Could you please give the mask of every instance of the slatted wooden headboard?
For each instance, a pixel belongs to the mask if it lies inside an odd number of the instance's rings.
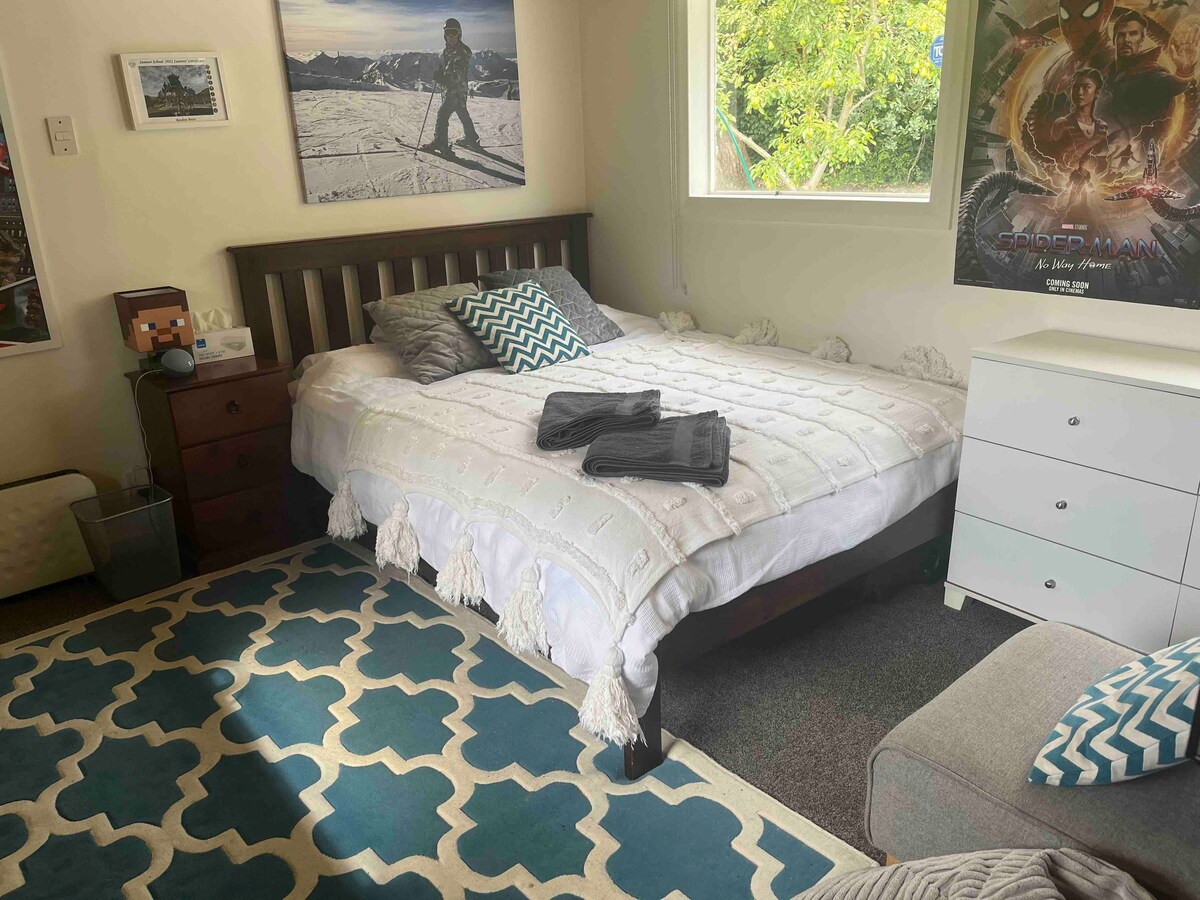
[[[476,280],[479,274],[514,267],[567,266],[586,289],[591,289],[587,225],[590,212],[570,215],[456,227],[428,229],[234,247],[228,248],[236,263],[245,320],[252,333],[257,355],[284,359],[290,349],[290,360],[296,363],[316,350],[337,349],[363,342],[373,326],[360,307],[390,294],[406,293],[421,288]]]

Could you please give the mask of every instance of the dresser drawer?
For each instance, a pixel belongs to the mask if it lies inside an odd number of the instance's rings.
[[[1184,584],[1189,585],[1195,588],[1200,588],[1200,507],[1198,507],[1196,516],[1190,529],[1190,543],[1182,580]]]
[[[232,436],[288,423],[291,415],[290,396],[287,389],[288,373],[282,371],[269,375],[221,383],[170,394],[170,403],[178,443],[183,448]]]
[[[240,544],[254,544],[271,535],[287,536],[293,511],[289,498],[291,481],[282,481],[270,485],[254,488],[192,505],[193,537],[198,549],[204,553]]]
[[[291,472],[290,451],[291,431],[289,426],[285,425],[190,448],[182,452],[182,460],[190,498],[193,502],[232,493],[285,478]]]
[[[957,501],[959,511],[1176,581],[1183,570],[1196,503],[1194,495],[970,438],[964,441]]]
[[[1179,585],[1150,575],[960,513],[956,517],[948,581],[970,594],[975,593],[1041,618],[1077,625],[1139,650],[1152,651],[1168,646],[1179,593]]]
[[[977,358],[973,359],[965,431],[968,436],[1194,493],[1200,486],[1200,398]]]
[[[1200,636],[1200,589],[1184,585],[1181,590],[1178,608],[1170,641],[1171,646]]]

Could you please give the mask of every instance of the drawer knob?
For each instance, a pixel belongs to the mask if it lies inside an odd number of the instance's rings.
[[[1055,579],[1050,579],[1045,582],[1045,587],[1048,589],[1055,589],[1057,585]]]
[[[1055,505],[1058,510],[1065,510],[1068,506],[1068,502],[1065,500],[1059,500]]]
[[[248,469],[251,465],[251,460],[249,456],[243,453],[237,457],[237,466],[242,469]]]
[[[229,414],[236,414],[240,413],[241,409],[240,405],[237,400],[232,400],[227,404],[226,408]]]
[[[1078,426],[1080,423],[1080,419],[1074,416],[1068,419],[1068,425],[1073,426]]]

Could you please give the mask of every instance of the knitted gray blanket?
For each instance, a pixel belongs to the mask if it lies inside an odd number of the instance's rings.
[[[1152,896],[1127,874],[1106,863],[1074,849],[1046,849],[1042,850],[992,850],[941,857],[884,867],[857,871],[819,884],[799,895],[802,900],[1153,900]]]

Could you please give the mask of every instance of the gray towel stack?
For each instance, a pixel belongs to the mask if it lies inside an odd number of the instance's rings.
[[[647,428],[660,420],[660,393],[657,389],[636,393],[554,392],[547,397],[538,429],[537,446],[546,451],[566,450],[586,446],[605,433]]]
[[[632,476],[655,480],[675,482],[691,482],[712,487],[725,486],[729,477],[730,430],[724,418],[712,411],[696,415],[665,419],[650,427],[636,431],[599,436],[591,445],[583,463],[583,472],[596,477],[617,477]]]

